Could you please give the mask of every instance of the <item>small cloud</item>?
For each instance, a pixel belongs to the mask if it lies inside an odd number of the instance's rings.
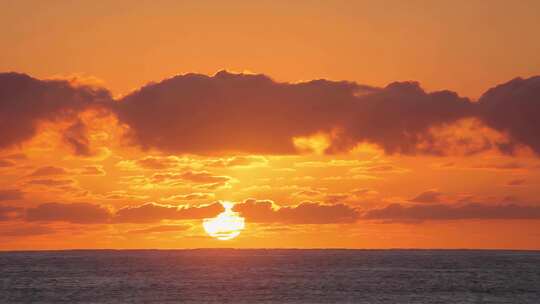
[[[22,199],[24,194],[21,190],[17,189],[8,189],[4,190],[0,190],[0,201],[17,200]]]
[[[40,176],[63,175],[69,174],[67,173],[69,172],[65,169],[60,167],[49,166],[45,166],[37,169],[32,173],[29,176],[35,177]]]
[[[343,160],[335,159],[337,160],[323,161],[314,161],[300,162],[293,164],[297,167],[312,168],[317,168],[338,167],[347,167],[358,166],[358,165],[370,163],[370,161],[364,161],[364,162],[356,160]]]
[[[179,206],[153,203],[148,203],[136,206],[129,206],[119,209],[114,216],[114,222],[125,223],[143,223],[158,222],[162,220],[176,220],[199,219],[212,217],[223,211],[222,205],[218,202],[215,202],[211,204],[198,206],[182,205]]]
[[[473,165],[466,168],[473,169],[494,170],[518,170],[527,168],[527,166],[521,163],[514,161],[510,161],[512,162],[496,163],[492,163]]]
[[[429,190],[419,194],[415,197],[409,200],[410,202],[421,203],[439,203],[442,195],[442,193],[436,190]]]
[[[113,200],[144,200],[149,198],[150,197],[146,195],[142,195],[132,194],[122,190],[116,190],[118,191],[113,191],[106,193],[103,197],[104,199]]]
[[[106,172],[104,171],[102,166],[86,166],[79,170],[79,174],[81,175],[94,176],[102,176],[106,175]]]
[[[15,165],[15,162],[14,162],[10,160],[4,159],[0,159],[0,168],[5,167],[11,167]]]
[[[322,195],[323,193],[320,191],[312,189],[305,189],[307,190],[303,190],[293,193],[293,196],[302,197],[318,197]]]
[[[187,158],[182,158],[175,156],[149,156],[142,158],[134,160],[123,160],[117,163],[115,166],[123,170],[129,171],[142,169],[151,170],[169,170],[192,165],[194,160]]]
[[[372,166],[364,167],[358,167],[350,169],[349,172],[354,173],[369,173],[373,174],[374,173],[378,174],[393,173],[405,173],[409,170],[388,164],[383,164],[381,165]]]
[[[39,222],[57,222],[55,221],[81,224],[91,224],[104,223],[110,220],[111,214],[109,210],[101,206],[88,203],[45,203],[35,207],[26,209],[26,220],[32,222],[36,221]]]
[[[433,204],[404,206],[400,204],[391,204],[382,208],[369,210],[363,214],[362,218],[373,220],[382,220],[392,222],[418,222],[430,220],[432,221],[453,220],[483,219],[487,220],[540,219],[540,206],[524,206],[513,204],[492,205],[473,203],[469,203],[460,206],[456,206],[441,204]]]
[[[4,227],[0,228],[0,235],[7,237],[24,237],[44,235],[52,234],[56,232],[55,230],[49,227],[45,226],[34,225],[28,226],[22,226],[18,225],[17,227]]]
[[[182,163],[181,159],[175,156],[159,157],[153,156],[149,156],[144,158],[136,160],[135,163],[141,168],[157,170],[169,169],[177,167]]]
[[[16,160],[24,160],[29,158],[23,153],[12,153],[14,154],[9,154],[2,157],[3,159]]]
[[[4,221],[17,219],[21,218],[24,212],[24,208],[16,207],[0,205],[0,221]]]
[[[371,196],[375,196],[379,194],[377,191],[367,188],[358,188],[360,189],[355,189],[351,191],[350,191],[353,195],[358,197]]]
[[[71,179],[34,179],[36,180],[31,180],[26,183],[30,185],[35,185],[53,187],[66,186],[71,185],[75,183],[75,180]]]
[[[291,206],[279,206],[272,201],[268,200],[263,200],[247,199],[240,203],[234,205],[234,209],[251,222],[256,223],[272,223],[295,224],[337,224],[354,223],[360,217],[356,210],[344,204],[323,204],[312,202],[303,202],[297,205]]]
[[[519,179],[515,179],[511,180],[506,183],[506,186],[522,186],[526,185],[526,179],[521,179],[521,178]]]
[[[241,167],[245,168],[252,167],[262,167],[268,165],[268,161],[265,157],[261,156],[234,156],[234,157],[212,160],[208,161],[208,167],[226,168],[230,168]]]
[[[212,193],[195,192],[195,193],[184,194],[180,195],[175,195],[160,199],[163,201],[176,201],[197,200],[202,200],[213,199],[215,195]]]
[[[191,225],[160,225],[142,229],[131,230],[127,231],[127,233],[132,234],[148,234],[167,233],[183,231],[187,230],[191,228]]]

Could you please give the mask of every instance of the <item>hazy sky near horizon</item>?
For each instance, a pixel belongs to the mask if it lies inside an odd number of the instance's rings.
[[[540,249],[540,90],[540,1],[530,1],[30,1],[3,1],[0,17],[0,250],[89,248],[299,247],[304,248],[493,248]],[[224,211],[219,201],[232,201],[246,222],[246,228],[235,240],[219,241],[205,235],[201,221]]]

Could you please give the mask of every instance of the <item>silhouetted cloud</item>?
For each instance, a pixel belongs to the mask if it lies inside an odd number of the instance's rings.
[[[516,179],[515,179],[508,181],[507,186],[522,186],[526,184],[526,179],[520,178]]]
[[[8,206],[0,205],[0,221],[5,221],[17,219],[21,217],[24,211],[24,209],[19,207]]]
[[[192,184],[194,188],[201,189],[212,190],[227,186],[232,179],[230,176],[216,175],[207,171],[197,171],[189,170],[179,173],[154,173],[147,181],[146,179],[142,182],[152,184],[172,187]]]
[[[526,79],[518,78],[490,89],[482,95],[479,101],[482,119],[489,127],[509,134],[511,141],[507,143],[499,143],[500,150],[506,153],[512,154],[516,148],[516,144],[523,144],[528,146],[539,155],[540,153],[540,120],[537,118],[540,117],[540,75]]]
[[[214,193],[210,193],[194,192],[196,193],[183,194],[179,195],[175,195],[165,198],[161,199],[164,201],[174,201],[195,200],[204,200],[211,199],[215,196]]]
[[[114,211],[98,204],[84,203],[46,203],[26,209],[6,206],[0,206],[0,220],[23,219],[28,222],[64,222],[80,224],[117,223],[157,223],[164,220],[199,220],[214,217],[224,211],[222,204],[218,201],[209,204],[197,205],[173,205],[153,203],[147,203],[140,205],[127,206]],[[235,205],[234,210],[242,214],[248,222],[259,223],[308,224],[327,224],[354,223],[359,217],[359,213],[354,209],[344,204],[325,204],[310,202],[305,202],[292,206],[279,206],[268,200],[260,200],[248,199]]]
[[[49,166],[45,166],[37,169],[29,175],[35,177],[35,176],[39,176],[58,175],[63,175],[68,174],[67,170],[63,168],[59,167]]]
[[[174,220],[197,219],[201,219],[215,216],[224,210],[222,206],[218,201],[209,205],[197,206],[177,206],[153,203],[148,203],[137,206],[130,206],[119,209],[116,213],[113,219],[116,222],[139,223],[158,222],[162,220]]]
[[[17,144],[29,139],[35,134],[38,122],[43,121],[52,121],[72,116],[98,101],[107,101],[111,99],[108,91],[85,86],[72,86],[69,82],[61,80],[39,80],[23,74],[13,73],[0,73],[0,134],[0,149]]]
[[[168,169],[176,167],[183,163],[181,159],[177,157],[173,156],[163,157],[150,156],[137,160],[134,162],[142,168],[159,170]]]
[[[425,93],[416,83],[394,83],[384,88],[373,88],[349,82],[337,82],[321,80],[293,84],[276,82],[264,75],[233,74],[223,71],[212,77],[198,74],[190,74],[178,76],[146,86],[114,103],[114,109],[121,121],[130,127],[131,140],[144,148],[155,148],[169,152],[205,153],[232,151],[271,153],[297,153],[292,138],[309,136],[321,131],[334,135],[328,152],[346,151],[358,143],[364,141],[378,144],[388,152],[413,153],[419,152],[436,153],[441,151],[430,151],[430,142],[434,140],[428,131],[431,127],[446,124],[471,115],[472,107],[470,101],[450,92]]]
[[[79,174],[83,175],[92,176],[101,176],[106,175],[106,172],[104,171],[102,166],[84,166],[79,172]]]
[[[537,118],[540,113],[540,77],[514,80],[490,89],[475,103],[450,91],[426,92],[415,82],[396,82],[382,88],[364,86],[353,82],[320,80],[297,83],[285,83],[277,82],[264,75],[233,74],[223,71],[211,76],[196,74],[181,75],[148,85],[114,102],[107,90],[73,85],[63,80],[39,80],[22,74],[12,73],[0,73],[0,149],[16,144],[33,137],[39,121],[53,121],[68,117],[75,121],[64,131],[64,140],[71,145],[76,154],[88,155],[90,151],[85,125],[74,115],[95,104],[112,111],[127,129],[131,143],[146,149],[154,149],[167,152],[205,154],[232,152],[275,154],[289,154],[298,153],[295,143],[302,139],[302,152],[312,139],[317,150],[333,153],[344,152],[363,142],[378,145],[388,153],[445,155],[448,150],[447,144],[463,146],[466,156],[496,146],[505,153],[513,153],[518,145],[525,145],[540,154],[540,123]],[[508,140],[483,139],[474,145],[466,137],[450,141],[437,131],[466,118],[476,118],[492,128],[508,135]],[[247,164],[251,161],[245,157],[216,163],[215,165],[230,166]],[[165,168],[149,159],[140,164],[149,167]],[[9,160],[4,160],[3,165],[10,165]],[[321,138],[329,142],[317,142]]]
[[[189,170],[191,171],[186,171],[179,175],[181,179],[195,183],[205,184],[220,183],[225,183],[231,180],[231,178],[227,176],[225,176],[215,175],[209,172],[205,171],[193,171]]]
[[[33,225],[29,226],[25,225],[18,225],[15,227],[4,227],[0,228],[0,235],[7,237],[25,237],[32,236],[45,235],[52,234],[56,232],[55,230],[47,226]]]
[[[17,189],[8,189],[4,190],[0,190],[0,201],[14,200],[18,200],[23,198],[23,194],[24,194],[21,190]]]
[[[63,136],[64,141],[70,145],[74,153],[74,154],[84,156],[91,156],[92,154],[89,145],[89,139],[87,135],[87,128],[85,124],[80,120],[78,120],[74,123],[64,131]]]
[[[362,217],[365,219],[393,221],[414,221],[437,220],[455,220],[478,219],[498,219],[502,220],[519,219],[540,219],[540,206],[523,206],[514,204],[492,205],[473,203],[456,206],[441,204],[431,204],[406,206],[399,204],[392,204],[382,208],[369,210],[364,213]]]
[[[17,161],[25,160],[27,158],[25,154],[21,153],[15,153],[11,154],[5,155],[0,156],[0,168],[5,167],[10,167],[15,166]],[[0,146],[1,150],[2,146]]]
[[[15,165],[15,162],[14,162],[10,160],[4,159],[0,159],[0,168],[5,167],[11,167]]]
[[[262,166],[267,165],[268,161],[265,157],[261,156],[234,156],[234,157],[212,160],[208,162],[208,166],[213,167],[223,168],[236,167],[245,167]]]
[[[421,203],[436,203],[440,202],[440,198],[442,194],[442,193],[436,190],[429,190],[419,194],[415,197],[409,200],[412,202]]]
[[[31,180],[27,182],[27,184],[32,185],[36,185],[52,187],[66,186],[75,183],[75,181],[71,179],[34,179],[36,180]]]
[[[26,220],[31,222],[35,221],[44,222],[53,222],[58,221],[81,224],[94,224],[107,222],[111,216],[111,212],[107,209],[99,205],[87,203],[45,203],[35,207],[26,209]]]
[[[238,212],[250,222],[261,223],[307,224],[324,224],[353,223],[359,218],[358,212],[345,204],[323,204],[311,202],[303,202],[294,206],[278,206],[269,200],[261,200],[249,199],[234,205],[234,210]]]

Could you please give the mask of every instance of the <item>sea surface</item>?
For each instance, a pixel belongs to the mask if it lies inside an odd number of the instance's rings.
[[[14,252],[0,253],[0,303],[536,303],[540,303],[540,251],[408,250],[275,250],[202,249],[198,250],[133,250]]]

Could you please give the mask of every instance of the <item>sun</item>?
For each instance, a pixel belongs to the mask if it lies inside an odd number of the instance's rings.
[[[213,218],[205,218],[203,221],[203,227],[207,234],[219,240],[229,240],[237,237],[240,233],[245,227],[245,222],[243,217],[239,216],[237,212],[232,211],[234,204],[230,202],[224,201],[221,203],[225,210]]]

